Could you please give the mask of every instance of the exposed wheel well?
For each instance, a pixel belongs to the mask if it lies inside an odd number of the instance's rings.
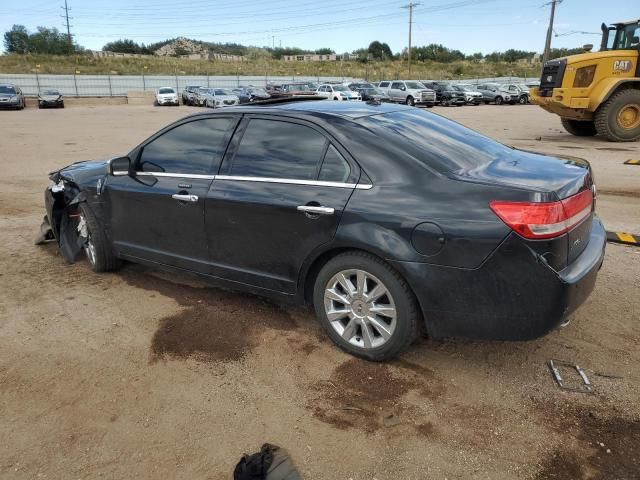
[[[362,249],[345,247],[341,247],[330,250],[320,255],[316,258],[308,269],[303,284],[303,293],[305,303],[309,305],[313,304],[313,292],[316,279],[323,266],[333,258],[343,253],[350,252],[363,252],[374,256],[387,263],[382,257],[370,251]],[[407,284],[419,307],[419,311],[422,321],[420,322],[421,328],[426,334],[426,327],[423,313],[423,307],[413,289],[402,273],[390,265]]]

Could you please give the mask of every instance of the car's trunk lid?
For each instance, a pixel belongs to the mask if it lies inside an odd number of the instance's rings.
[[[474,168],[452,172],[457,179],[477,183],[495,184],[531,191],[529,202],[549,203],[566,200],[586,190],[596,197],[591,167],[587,161],[574,157],[559,158],[513,149],[507,153]],[[587,246],[591,232],[591,227],[595,206],[595,197],[593,201],[590,214],[567,232],[554,239],[528,240],[537,247],[543,247],[540,253],[544,255],[551,248],[557,253],[558,242],[562,242],[562,250],[566,250],[566,261],[557,262],[552,266],[559,268],[571,263]]]

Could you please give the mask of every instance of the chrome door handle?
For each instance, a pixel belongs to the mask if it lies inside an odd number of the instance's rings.
[[[322,215],[333,215],[335,211],[334,208],[318,206],[311,206],[304,205],[296,207],[299,212],[300,211],[311,214]]]
[[[174,194],[173,193],[172,198],[179,201],[188,202],[197,202],[199,198],[197,195],[183,194]]]

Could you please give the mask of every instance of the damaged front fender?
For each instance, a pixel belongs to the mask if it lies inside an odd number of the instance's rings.
[[[86,225],[78,207],[83,202],[97,206],[108,168],[108,161],[91,161],[77,163],[50,174],[50,185],[45,191],[45,201],[46,215],[40,228],[40,232],[36,239],[36,245],[51,240],[56,240],[65,262],[73,264],[87,241]]]

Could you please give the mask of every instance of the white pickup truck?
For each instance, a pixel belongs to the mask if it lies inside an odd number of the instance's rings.
[[[426,87],[418,81],[402,80],[394,81],[383,81],[378,84],[378,88],[387,94],[390,101],[394,102],[403,103],[409,105],[425,105],[429,108],[436,104],[436,95],[434,91]]]

